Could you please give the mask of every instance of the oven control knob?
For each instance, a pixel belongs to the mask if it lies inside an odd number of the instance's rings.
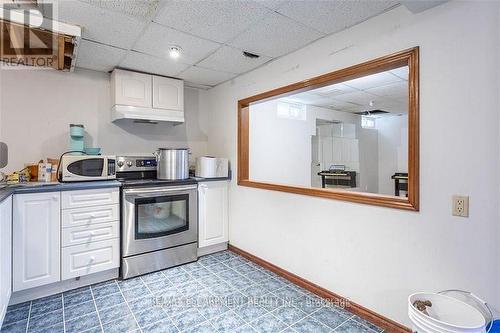
[[[118,167],[122,167],[124,164],[124,162],[120,160],[121,161],[117,161],[117,163]]]
[[[132,167],[133,164],[132,161],[127,161],[126,163],[128,167]]]

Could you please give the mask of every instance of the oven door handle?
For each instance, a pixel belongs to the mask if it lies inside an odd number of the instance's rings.
[[[126,196],[130,195],[151,196],[157,196],[160,194],[170,194],[173,192],[185,191],[190,190],[195,190],[197,187],[197,185],[193,185],[189,186],[174,186],[167,188],[140,188],[124,189],[123,191]]]

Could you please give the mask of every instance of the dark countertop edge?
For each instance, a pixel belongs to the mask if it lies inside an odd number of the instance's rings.
[[[231,177],[225,177],[213,178],[209,178],[193,177],[198,183],[203,182],[221,181],[230,181],[231,179]]]
[[[0,203],[2,203],[2,202],[13,194],[13,190],[11,189],[4,189],[0,190]]]
[[[96,181],[92,182],[85,182],[63,183],[52,184],[48,185],[42,184],[23,187],[9,188],[0,189],[0,203],[6,199],[11,195],[15,194],[52,192],[59,191],[82,190],[91,189],[110,188],[115,187],[119,187],[123,184],[117,181]]]

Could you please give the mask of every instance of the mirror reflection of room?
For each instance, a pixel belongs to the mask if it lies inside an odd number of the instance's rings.
[[[403,197],[407,196],[408,162],[408,67],[406,66],[342,82],[250,105],[250,180],[298,186],[373,193]]]

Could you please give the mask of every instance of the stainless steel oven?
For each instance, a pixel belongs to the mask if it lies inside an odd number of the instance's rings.
[[[197,208],[197,184],[193,180],[186,183],[180,183],[164,184],[153,181],[150,186],[138,186],[125,183],[122,192],[122,277],[127,278],[196,260],[197,256],[198,223]]]

